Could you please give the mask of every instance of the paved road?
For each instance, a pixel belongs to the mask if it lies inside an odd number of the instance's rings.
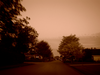
[[[29,63],[34,65],[32,65],[26,66],[14,68],[12,69],[2,70],[0,71],[0,75],[83,75],[81,74],[77,71],[66,65],[60,61],[54,61],[52,62],[33,62]]]

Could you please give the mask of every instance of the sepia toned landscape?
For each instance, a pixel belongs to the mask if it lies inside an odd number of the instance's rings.
[[[100,0],[0,0],[0,75],[51,75],[100,75]]]

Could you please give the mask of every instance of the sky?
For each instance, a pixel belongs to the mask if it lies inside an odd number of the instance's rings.
[[[48,41],[48,42],[51,46],[53,50],[54,54],[55,55],[59,55],[56,50],[57,50],[59,44],[62,38],[62,36],[67,36],[71,34],[76,34],[76,36],[80,37],[80,42],[86,47],[95,47],[100,48],[99,44],[100,44],[100,25],[100,0],[23,0],[22,3],[22,4],[26,9],[27,11],[22,13],[23,16],[28,16],[32,19],[29,21],[31,26],[37,31],[39,35],[38,38],[39,40],[43,40]]]

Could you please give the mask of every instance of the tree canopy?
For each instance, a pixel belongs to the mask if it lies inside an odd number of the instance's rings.
[[[78,39],[75,35],[72,35],[68,36],[63,36],[63,38],[60,44],[59,45],[58,52],[63,56],[70,59],[75,59],[73,58],[77,59],[81,57],[82,55],[82,51],[83,47],[82,46],[79,42],[79,37]]]
[[[50,58],[51,55],[52,57],[52,51],[48,43],[42,40],[43,41],[38,42],[36,48],[37,46],[37,53],[41,55],[45,58],[46,56],[46,58]]]
[[[0,31],[1,35],[0,36],[1,40],[0,45],[1,43],[2,50],[10,50],[14,49],[12,50],[16,49],[15,51],[19,52],[23,51],[21,52],[27,51],[29,47],[29,43],[33,43],[31,44],[34,45],[36,41],[35,40],[38,35],[37,31],[35,29],[28,25],[30,23],[27,21],[31,19],[28,17],[22,19],[17,17],[17,16],[21,16],[20,12],[22,11],[26,11],[26,10],[21,4],[21,0],[0,0],[0,5],[1,3],[0,8],[1,12],[0,13]],[[13,48],[14,47],[16,48]]]
[[[21,16],[21,12],[26,11],[25,7],[21,4],[21,1],[23,0],[0,0],[0,54],[1,56],[5,54],[5,52],[7,56],[7,53],[10,57],[10,55],[14,57],[14,54],[18,54],[17,55],[23,52],[23,53],[28,51],[29,49],[30,51],[30,47],[29,44],[33,45],[31,47],[37,44],[35,43],[37,42],[36,39],[38,36],[38,34],[36,30],[30,26],[29,25],[28,19],[29,20],[31,19],[28,17],[20,19],[22,18],[18,18],[18,16]],[[5,55],[5,59],[7,59],[6,57]]]

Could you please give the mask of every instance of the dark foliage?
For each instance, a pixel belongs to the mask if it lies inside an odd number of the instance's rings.
[[[88,61],[86,62],[92,61],[92,55],[90,51],[91,50],[85,49],[85,53],[83,59],[83,61]]]
[[[43,58],[50,58],[52,54],[51,48],[50,47],[48,43],[44,41],[40,41],[39,44],[38,42],[36,48],[37,46],[37,52],[38,54],[43,56]]]
[[[21,5],[21,0],[0,0],[0,58],[2,62],[1,63],[7,62],[11,63],[11,62],[15,63],[13,62],[23,62],[24,57],[23,53],[28,51],[30,47],[29,48],[29,44],[31,44],[31,47],[35,45],[36,43],[36,38],[38,35],[36,31],[30,26],[28,26],[29,22],[27,21],[31,19],[28,17],[21,19],[17,17],[22,15],[19,13],[27,10]]]

